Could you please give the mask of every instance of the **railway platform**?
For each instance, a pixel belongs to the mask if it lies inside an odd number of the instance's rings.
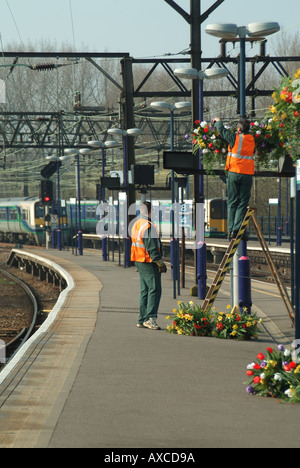
[[[110,454],[114,448],[125,448],[129,454],[132,448],[171,449],[218,448],[300,447],[298,432],[300,407],[268,399],[249,396],[245,390],[247,382],[246,368],[266,347],[278,344],[291,345],[294,332],[275,285],[252,282],[254,308],[264,319],[265,334],[261,334],[258,341],[245,342],[171,335],[165,331],[167,322],[165,318],[180,301],[196,300],[189,296],[189,288],[193,281],[193,275],[186,279],[186,287],[175,301],[172,297],[172,284],[170,272],[163,276],[163,294],[158,321],[163,330],[157,331],[137,328],[139,292],[139,278],[135,268],[124,269],[115,263],[102,261],[101,252],[85,250],[83,256],[75,256],[70,252],[47,251],[40,249],[30,249],[30,253],[50,260],[63,269],[68,279],[69,288],[63,292],[57,315],[48,328],[26,348],[18,363],[0,381],[0,448],[105,448]],[[224,310],[229,302],[229,286],[226,278],[215,303],[218,310]]]

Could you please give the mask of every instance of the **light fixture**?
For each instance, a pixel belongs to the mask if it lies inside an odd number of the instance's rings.
[[[233,39],[237,37],[246,37],[247,35],[250,37],[263,37],[274,33],[280,31],[280,25],[276,22],[259,22],[255,23],[252,23],[247,26],[238,27],[236,24],[230,23],[224,23],[210,24],[206,26],[205,31],[209,34],[213,36],[218,37],[225,39]]]
[[[199,71],[193,68],[179,68],[174,70],[174,74],[179,77],[185,79],[199,80],[208,79],[214,79],[223,78],[229,74],[228,70],[224,68],[219,68],[215,67],[213,68],[209,68],[204,71]]]

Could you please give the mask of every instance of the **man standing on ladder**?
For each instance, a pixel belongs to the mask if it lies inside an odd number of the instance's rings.
[[[242,119],[238,122],[236,135],[226,128],[219,118],[214,118],[214,124],[215,128],[223,139],[229,143],[227,160],[225,169],[228,173],[227,180],[228,214],[228,236],[230,240],[236,237],[248,207],[250,199],[255,169],[254,159],[255,141],[253,136],[249,134],[250,126],[250,122],[246,119]]]

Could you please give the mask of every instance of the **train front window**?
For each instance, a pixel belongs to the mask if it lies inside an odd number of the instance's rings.
[[[36,204],[35,207],[35,215],[36,219],[40,219],[45,217],[45,207],[42,205]]]
[[[210,213],[211,219],[227,219],[227,202],[224,200],[212,200],[211,203],[210,209]]]

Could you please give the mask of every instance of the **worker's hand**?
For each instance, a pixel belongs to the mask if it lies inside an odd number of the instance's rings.
[[[214,124],[219,121],[220,121],[220,118],[214,118],[213,120],[213,124]]]
[[[154,262],[158,265],[159,273],[166,273],[167,271],[167,267],[165,263],[161,260],[157,260],[159,261]]]

